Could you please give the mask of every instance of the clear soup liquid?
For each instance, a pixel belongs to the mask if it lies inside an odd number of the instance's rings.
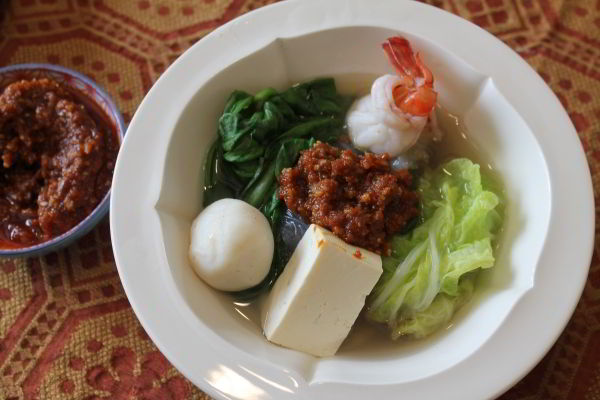
[[[459,117],[451,113],[443,107],[438,105],[436,111],[438,125],[444,134],[441,140],[432,143],[431,152],[430,167],[434,167],[448,160],[459,157],[465,157],[480,165],[482,172],[494,182],[494,186],[502,190],[501,182],[493,167],[487,160],[486,156],[471,138],[466,128]],[[391,340],[388,326],[367,320],[363,309],[337,354],[349,354],[366,351],[378,353],[384,353],[389,346],[408,345],[407,339]],[[340,93],[353,95],[359,98],[369,93],[372,83],[379,76],[372,74],[353,74],[335,76],[336,85]],[[246,302],[233,301],[232,305],[237,313],[254,324],[262,331],[261,312],[261,306],[265,296]],[[445,329],[425,339],[419,341],[418,347],[442,335]],[[452,326],[453,322],[451,320],[446,329]],[[410,347],[416,347],[412,343]]]

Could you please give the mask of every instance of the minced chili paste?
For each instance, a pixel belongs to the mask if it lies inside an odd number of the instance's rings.
[[[87,108],[64,87],[50,79],[36,79],[28,81],[24,80],[9,84],[0,95],[0,248],[13,248],[29,246],[46,241],[67,231],[91,213],[109,190],[119,145],[115,128],[100,112],[93,112]]]
[[[412,175],[408,170],[391,170],[388,155],[368,153],[361,155],[356,154],[350,150],[343,150],[318,141],[312,148],[302,152],[295,167],[283,169],[279,178],[279,195],[289,209],[310,222],[328,229],[346,242],[381,254],[387,250],[386,243],[387,237],[401,231],[408,222],[419,215],[419,195],[411,189]]]

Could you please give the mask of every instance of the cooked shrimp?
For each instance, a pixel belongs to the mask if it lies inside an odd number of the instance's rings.
[[[406,113],[417,116],[427,116],[435,106],[437,95],[433,88],[433,76],[431,72],[423,63],[420,57],[419,53],[414,54],[408,40],[398,36],[387,39],[382,46],[390,62],[396,70],[398,75],[401,79],[402,83],[397,85],[393,90],[393,96],[396,106],[401,110]]]
[[[433,75],[421,60],[419,54],[414,54],[409,42],[405,39],[400,37],[393,37],[386,40],[382,46],[390,62],[396,70],[397,75],[385,75],[379,78],[373,83],[370,94],[356,101],[351,108],[348,114],[347,121],[350,137],[356,146],[378,153],[388,152],[394,158],[410,148],[416,143],[425,127],[436,104],[437,94],[433,88]]]

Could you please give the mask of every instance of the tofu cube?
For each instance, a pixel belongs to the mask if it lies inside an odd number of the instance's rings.
[[[333,356],[349,332],[365,303],[365,299],[375,285],[383,271],[381,257],[374,253],[346,243],[324,228],[312,224],[303,236],[288,263],[269,294],[263,309],[263,331],[268,340],[279,345],[321,357]]]

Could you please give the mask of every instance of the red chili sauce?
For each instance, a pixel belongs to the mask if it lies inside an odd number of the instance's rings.
[[[89,101],[84,101],[85,94],[77,93],[49,79],[36,79],[15,82],[7,86],[0,95],[0,247],[5,249],[26,247],[47,241],[71,229],[92,212],[110,189],[113,171],[119,146],[116,128],[100,110],[92,109]]]
[[[349,150],[342,150],[324,143],[318,142],[310,149],[302,152],[295,167],[284,169],[279,176],[279,195],[289,209],[310,222],[331,230],[336,235],[346,242],[381,254],[387,251],[386,238],[401,231],[408,222],[419,215],[419,195],[411,189],[412,176],[408,170],[393,171],[389,166],[389,155],[368,153],[358,155]],[[356,257],[362,256],[359,251]]]

